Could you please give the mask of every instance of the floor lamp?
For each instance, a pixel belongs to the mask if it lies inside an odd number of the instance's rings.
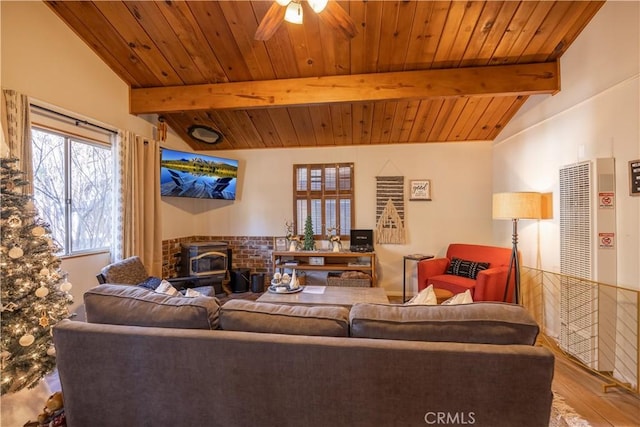
[[[514,271],[515,284],[514,285],[514,303],[520,304],[520,269],[517,245],[518,239],[517,225],[519,219],[541,219],[541,214],[542,198],[540,193],[530,192],[512,192],[510,193],[497,193],[493,194],[493,219],[510,219],[513,225],[512,238],[512,250],[503,300],[506,301],[511,279],[512,271]]]

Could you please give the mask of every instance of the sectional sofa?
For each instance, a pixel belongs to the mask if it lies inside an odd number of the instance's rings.
[[[303,307],[232,300],[221,306],[215,297],[168,297],[140,287],[104,284],[85,293],[87,322],[64,320],[55,325],[54,336],[68,426],[93,426],[393,426],[458,425],[491,426],[548,426],[551,404],[554,357],[547,349],[534,345],[539,328],[523,307],[504,303],[478,303],[454,306],[406,306],[387,304],[357,304],[352,307]]]

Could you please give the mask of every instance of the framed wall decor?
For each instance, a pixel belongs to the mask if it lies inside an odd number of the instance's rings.
[[[417,180],[409,180],[409,201],[431,201],[431,184],[430,180],[426,179],[421,179]]]
[[[287,251],[288,249],[288,245],[286,237],[274,237],[274,250],[277,251]]]

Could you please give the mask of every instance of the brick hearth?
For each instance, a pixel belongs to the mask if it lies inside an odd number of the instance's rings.
[[[269,236],[190,236],[175,239],[163,240],[163,257],[162,262],[163,274],[163,278],[168,278],[177,277],[179,273],[181,258],[181,243],[188,243],[210,241],[222,241],[227,242],[232,250],[232,269],[241,268],[249,268],[252,273],[266,273],[271,276],[271,253],[274,249],[273,242],[274,238]]]

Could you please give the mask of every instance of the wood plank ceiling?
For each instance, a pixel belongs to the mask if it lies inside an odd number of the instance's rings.
[[[531,94],[553,93],[559,90],[559,59],[604,3],[592,1],[338,1],[355,23],[359,33],[350,40],[335,30],[303,3],[303,25],[283,23],[267,42],[253,39],[261,20],[274,2],[268,1],[47,1],[48,6],[106,62],[131,88],[131,113],[138,114],[156,113],[195,150],[203,150],[468,141],[493,140]],[[187,135],[187,129],[196,123],[219,130],[224,138],[214,145],[198,142]]]

